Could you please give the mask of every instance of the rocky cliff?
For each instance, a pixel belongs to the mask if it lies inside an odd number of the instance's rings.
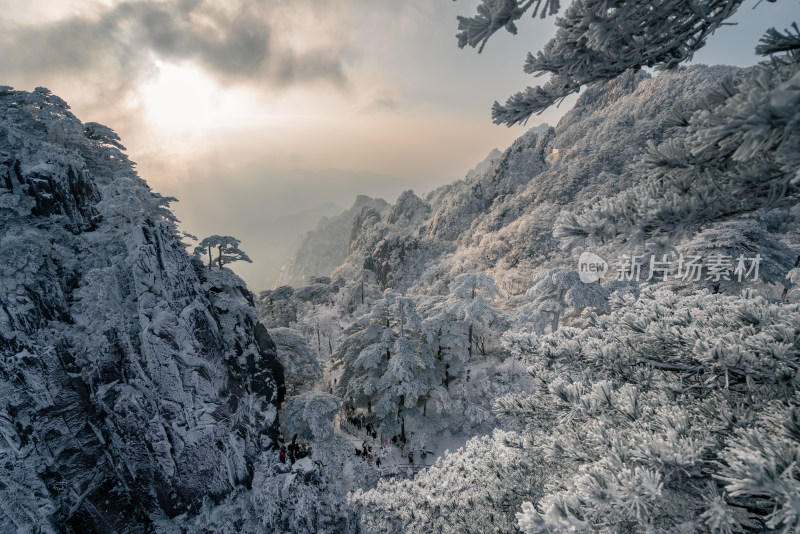
[[[278,286],[283,285],[304,286],[310,278],[329,275],[333,269],[342,264],[347,256],[353,223],[364,208],[370,208],[380,215],[386,214],[389,204],[382,199],[374,199],[364,195],[358,195],[352,207],[338,215],[333,217],[322,217],[315,230],[307,233],[293,256],[282,268],[277,282]]]
[[[259,325],[249,292],[231,271],[208,270],[190,258],[179,240],[167,200],[154,192],[137,175],[115,133],[101,124],[82,124],[63,101],[41,87],[30,93],[0,87],[0,370],[0,532],[142,532],[174,530],[171,517],[192,515],[207,498],[219,500],[239,486],[249,486],[260,454],[278,439],[277,408],[282,392],[282,370],[267,331]]]

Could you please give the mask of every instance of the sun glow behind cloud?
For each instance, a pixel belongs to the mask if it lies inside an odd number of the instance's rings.
[[[148,123],[167,133],[194,134],[203,133],[214,125],[234,115],[243,115],[242,103],[234,98],[196,67],[189,64],[176,65],[157,61],[158,75],[141,88],[141,96]]]

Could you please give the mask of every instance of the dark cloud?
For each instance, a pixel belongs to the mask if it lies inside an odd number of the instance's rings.
[[[326,81],[342,87],[346,82],[343,64],[347,57],[346,44],[332,38],[322,43],[316,34],[317,46],[298,51],[291,47],[292,35],[280,35],[286,21],[280,18],[292,12],[296,17],[302,11],[286,9],[287,3],[244,0],[236,2],[213,2],[209,0],[140,1],[129,0],[118,3],[93,17],[73,17],[38,25],[0,20],[0,73],[34,80],[55,74],[74,74],[92,73],[113,81],[122,88],[132,86],[153,74],[156,60],[176,62],[188,61],[196,63],[223,83],[254,81],[277,87],[315,81]]]

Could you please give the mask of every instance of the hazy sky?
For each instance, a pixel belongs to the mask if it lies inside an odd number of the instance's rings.
[[[173,208],[187,230],[201,237],[212,233],[239,235],[258,264],[240,271],[256,291],[269,284],[258,272],[270,250],[259,238],[259,225],[332,201],[347,208],[359,192],[393,201],[400,192],[411,187],[420,194],[459,178],[495,148],[505,149],[525,128],[506,128],[491,124],[490,104],[539,81],[521,72],[526,52],[538,50],[554,33],[553,20],[525,19],[519,25],[519,35],[497,34],[482,53],[456,47],[457,15],[472,15],[478,0],[0,0],[0,83],[27,90],[43,85],[66,100],[80,120],[101,122],[117,130],[142,176],[158,191],[181,199]],[[780,0],[775,4],[750,0],[733,20],[740,25],[722,28],[696,58],[696,62],[749,65],[758,60],[752,51],[767,26],[785,27],[800,14],[795,0]],[[529,127],[544,122],[555,124],[573,101],[532,120]]]

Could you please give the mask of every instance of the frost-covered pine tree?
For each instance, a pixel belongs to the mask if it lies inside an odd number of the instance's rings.
[[[532,468],[523,456],[527,453],[520,445],[520,437],[515,433],[496,430],[492,435],[473,438],[462,448],[447,454],[428,469],[421,471],[411,480],[381,480],[375,489],[368,491],[357,490],[347,499],[361,515],[362,524],[372,532],[391,534],[398,532],[426,534],[430,533],[453,534],[500,532],[515,532],[515,513],[526,500],[536,499],[541,493],[545,474],[549,468],[538,466]]]
[[[442,364],[433,354],[423,327],[422,319],[417,312],[412,299],[387,291],[368,314],[362,316],[342,334],[342,340],[335,354],[343,368],[337,390],[344,401],[354,406],[367,408],[374,418],[402,432],[404,419],[408,414],[424,410],[424,400],[434,395],[440,398],[445,396],[441,385],[444,379]]]
[[[706,0],[702,2],[690,2],[686,0],[661,0],[645,3],[632,0],[611,3],[601,0],[580,0],[571,3],[561,18],[556,20],[557,34],[537,55],[529,53],[524,66],[525,72],[538,75],[550,74],[551,78],[546,84],[512,95],[504,105],[494,103],[493,116],[495,123],[511,125],[526,121],[532,114],[540,113],[586,85],[598,84],[617,77],[629,69],[638,69],[645,66],[660,69],[672,68],[692,57],[693,53],[704,45],[707,37],[738,9],[743,0]],[[530,10],[536,15],[556,14],[561,6],[559,0],[482,0],[474,17],[459,17],[458,45],[483,48],[494,33],[503,28],[513,34],[517,32],[515,22]]]
[[[339,310],[346,315],[356,317],[366,312],[370,306],[382,297],[382,291],[375,275],[372,271],[365,269],[342,269],[351,272],[337,273],[338,274],[346,274],[346,282],[341,283],[341,286],[334,297],[334,303]]]
[[[548,325],[552,333],[558,330],[560,319],[569,308],[579,312],[587,308],[609,312],[608,291],[597,282],[587,283],[583,282],[574,270],[555,268],[538,273],[533,280],[534,284],[525,295],[533,301],[519,308],[516,314],[517,323],[530,326],[534,332],[540,335],[544,333]]]
[[[336,397],[319,391],[311,391],[289,399],[284,408],[283,428],[288,436],[298,436],[298,440],[309,445],[311,455],[296,462],[286,477],[260,477],[255,480],[252,501],[262,520],[262,529],[256,531],[320,534],[334,534],[358,532],[358,518],[345,504],[346,494],[362,484],[364,479],[355,480],[356,469],[352,455],[352,443],[348,437],[336,431],[334,421],[341,408],[340,400]]]
[[[229,263],[237,261],[244,261],[252,264],[252,260],[248,257],[246,253],[239,248],[241,241],[231,236],[223,236],[215,235],[203,239],[196,247],[194,251],[195,256],[199,257],[207,253],[208,257],[208,268],[210,269],[215,264],[220,268]],[[216,249],[217,255],[215,259],[212,254],[212,249]]]
[[[286,430],[288,436],[298,435],[301,440],[310,441],[324,441],[330,439],[334,434],[333,422],[335,415],[339,413],[341,405],[337,397],[318,391],[311,391],[289,398],[283,407],[284,419],[282,425]]]
[[[469,330],[466,323],[458,319],[447,311],[445,299],[436,299],[437,301],[425,314],[425,329],[428,334],[428,341],[433,352],[443,367],[444,386],[448,389],[451,378],[458,376],[464,365],[470,360],[470,349]]]
[[[674,242],[702,223],[761,208],[796,204],[800,195],[800,127],[796,119],[800,96],[800,31],[795,24],[785,32],[770,28],[756,50],[770,59],[726,80],[692,106],[675,108],[674,125],[685,127],[686,137],[652,145],[642,164],[642,184],[600,202],[581,213],[565,213],[558,219],[554,235],[574,242],[615,240],[635,244],[658,240]],[[646,66],[664,70],[676,67],[704,45],[707,38],[736,11],[743,1],[715,0],[659,0],[655,2],[584,0],[572,2],[556,23],[558,31],[537,55],[529,54],[525,66],[526,73],[551,75],[549,82],[513,95],[503,106],[495,102],[492,114],[496,123],[512,125],[524,121],[587,85],[602,84],[630,70]],[[527,11],[555,14],[560,7],[558,0],[483,0],[474,17],[459,19],[459,46],[482,46],[501,27],[516,33],[515,22]]]
[[[350,406],[371,408],[372,397],[377,393],[376,385],[382,374],[386,362],[391,357],[390,350],[396,335],[392,327],[389,301],[395,296],[391,294],[375,303],[370,312],[360,317],[342,332],[341,342],[334,355],[334,359],[338,361],[336,366],[343,366],[343,371],[338,383],[337,392]]]
[[[417,312],[412,299],[387,291],[382,299],[375,304],[370,312],[362,316],[343,333],[341,343],[335,353],[335,357],[343,367],[337,390],[345,402],[357,407],[364,407],[378,420],[402,430],[403,421],[406,415],[424,408],[424,401],[435,393],[442,398],[443,367],[432,352],[423,329],[422,319]]]
[[[523,532],[600,532],[610,524],[618,531],[686,532],[795,531],[800,527],[800,474],[791,464],[800,452],[798,434],[797,363],[800,359],[800,308],[746,296],[737,298],[702,293],[686,297],[647,289],[636,303],[630,298],[611,315],[594,316],[588,329],[563,328],[551,336],[539,337],[518,333],[539,385],[535,394],[510,396],[496,403],[496,413],[528,436],[532,461],[558,466],[540,501],[524,505],[518,519]]]
[[[343,318],[339,309],[330,305],[319,305],[311,307],[299,321],[299,327],[303,332],[311,345],[315,350],[318,360],[322,361],[330,358],[333,354],[338,345],[338,339],[349,320]]]
[[[472,357],[475,348],[485,356],[487,342],[491,342],[492,337],[500,338],[498,331],[504,329],[508,322],[507,316],[493,305],[493,300],[500,294],[492,278],[487,274],[480,272],[459,274],[450,285],[450,292],[447,299],[441,306],[442,311],[448,316],[464,323],[467,330],[467,339],[468,357]]]

